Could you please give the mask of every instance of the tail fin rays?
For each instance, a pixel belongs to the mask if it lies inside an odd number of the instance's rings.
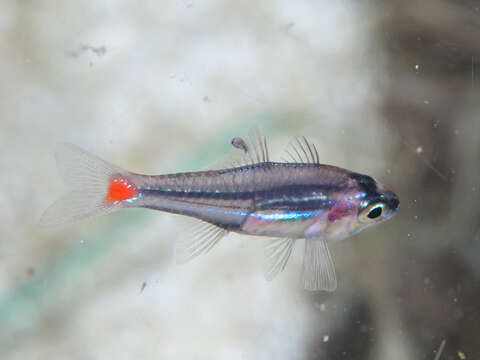
[[[60,143],[56,149],[56,158],[58,170],[62,176],[69,191],[47,209],[42,216],[39,222],[39,226],[46,227],[66,224],[93,217],[107,214],[119,209],[122,207],[121,203],[115,202],[106,202],[105,200],[108,190],[111,177],[117,174],[124,174],[128,172],[95,156],[74,145],[65,143]]]

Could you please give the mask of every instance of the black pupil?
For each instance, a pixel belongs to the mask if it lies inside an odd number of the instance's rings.
[[[369,211],[367,217],[371,219],[374,219],[380,216],[382,212],[382,207],[380,206],[378,206]]]

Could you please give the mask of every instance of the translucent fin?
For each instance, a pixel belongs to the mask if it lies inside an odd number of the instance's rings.
[[[247,147],[247,152],[251,164],[257,163],[268,162],[270,161],[269,156],[268,148],[266,138],[262,136],[258,128],[252,128],[249,132]]]
[[[298,163],[302,163],[319,164],[319,157],[318,152],[314,144],[309,142],[304,136],[300,137],[302,138],[296,137],[291,141],[289,143],[289,147],[286,148],[285,151],[289,159],[282,158],[284,161],[289,162]]]
[[[305,241],[305,250],[303,266],[303,275],[302,275],[304,287],[306,290],[315,291],[319,290],[334,291],[337,286],[334,264],[331,257],[326,240],[322,239],[307,239]]]
[[[295,239],[285,238],[287,239],[282,238],[273,240],[266,246],[267,258],[265,272],[265,277],[267,280],[271,280],[279,273],[284,270],[285,267],[294,248],[295,243]]]
[[[193,259],[199,255],[209,252],[224,236],[228,234],[228,231],[206,222],[195,219],[195,225],[191,227],[192,236],[185,239],[181,239],[177,240],[175,248],[175,254],[176,262],[180,264],[185,263]]]
[[[126,171],[107,162],[89,153],[74,145],[63,143],[57,146],[55,154],[59,173],[63,176],[66,186],[70,191],[65,194],[45,211],[38,224],[43,227],[54,226],[71,223],[76,221],[106,214],[121,208],[121,203],[109,202],[104,201],[109,187],[110,179],[113,175],[120,174],[126,174]]]
[[[258,163],[269,162],[270,158],[267,144],[266,137],[262,136],[260,131],[256,128],[250,130],[247,138],[235,137],[231,140],[231,142],[233,149],[228,154],[218,161],[207,167],[211,169],[230,168],[251,165]]]

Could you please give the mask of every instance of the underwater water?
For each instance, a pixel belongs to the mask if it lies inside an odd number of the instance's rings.
[[[0,150],[2,201],[0,205],[0,358],[5,359],[132,359],[472,359],[480,357],[480,72],[480,4],[475,1],[346,1],[257,2],[219,1],[145,1],[24,2],[7,0],[0,3]],[[191,236],[189,229],[177,216],[141,209],[127,209],[111,215],[60,228],[38,229],[37,222],[45,208],[61,194],[63,187],[52,152],[57,142],[70,142],[134,172],[157,174],[210,168],[231,149],[230,139],[247,134],[255,126],[267,136],[271,158],[280,161],[292,136],[304,135],[317,146],[321,162],[368,174],[395,191],[401,202],[399,213],[389,221],[330,246],[339,280],[336,292],[304,292],[300,283],[303,242],[298,244],[285,270],[272,281],[264,280],[262,264],[265,238],[229,234],[210,252],[181,267],[174,263],[173,250],[176,239]]]

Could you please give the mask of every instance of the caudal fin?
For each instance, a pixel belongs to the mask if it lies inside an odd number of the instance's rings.
[[[124,177],[128,172],[93,155],[72,144],[61,143],[57,146],[55,154],[58,170],[64,179],[68,191],[45,211],[40,220],[38,225],[46,227],[66,224],[93,217],[107,214],[122,208],[122,200],[135,196],[137,192],[135,186]]]

